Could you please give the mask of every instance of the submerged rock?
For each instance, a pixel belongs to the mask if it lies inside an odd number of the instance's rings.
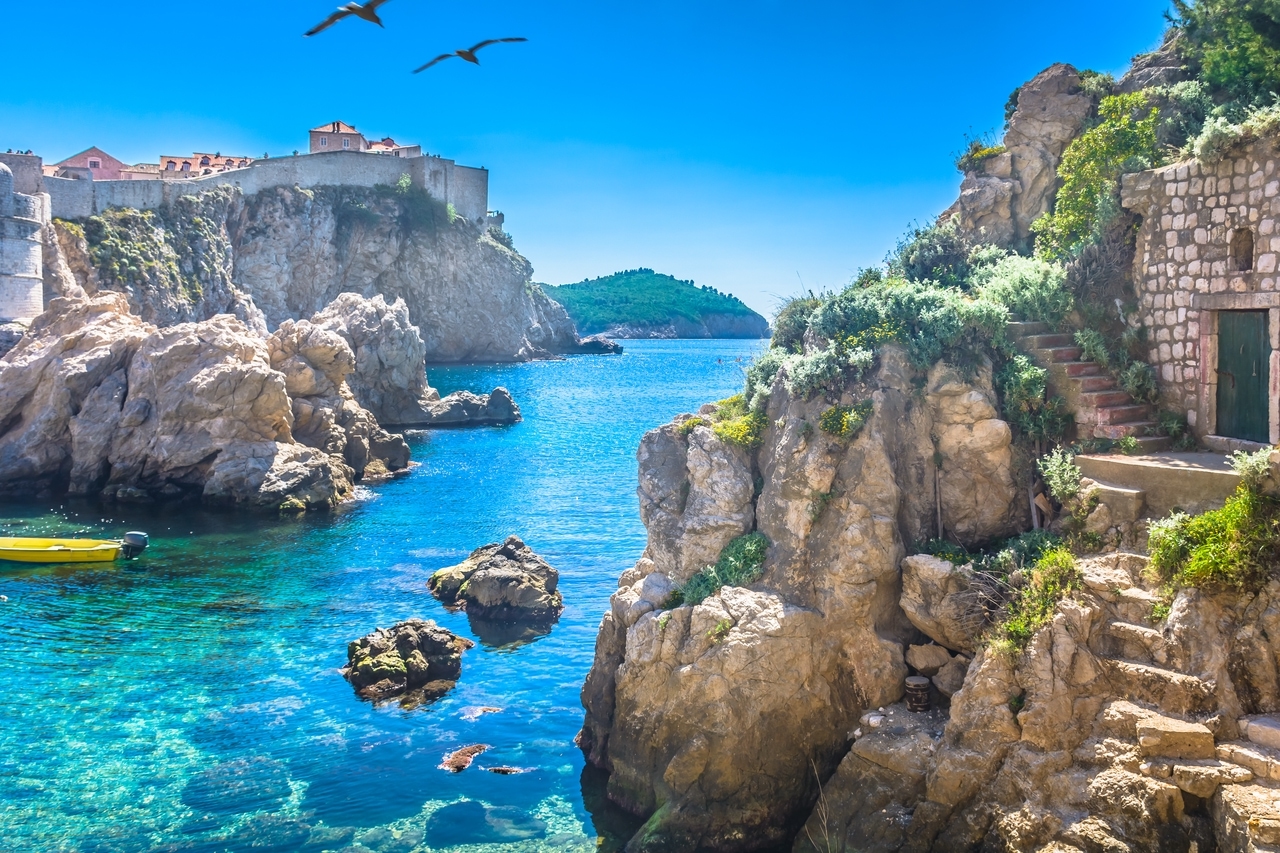
[[[512,806],[489,806],[474,800],[464,800],[443,807],[432,813],[426,824],[425,839],[431,849],[451,848],[462,845],[495,845],[526,840],[544,838],[547,828],[546,823]]]
[[[557,590],[558,572],[515,536],[510,536],[503,542],[484,546],[475,550],[464,563],[436,571],[427,582],[431,592],[445,604],[462,606],[469,615],[481,620],[496,622],[543,623],[556,620],[563,609],[563,598]]]
[[[475,645],[471,641],[457,636],[432,621],[415,618],[398,623],[387,629],[380,628],[348,645],[348,665],[340,671],[362,698],[379,701],[399,696],[412,705],[438,698],[453,688],[461,674],[461,653]]]
[[[488,744],[472,744],[458,749],[444,756],[439,768],[456,773],[461,772],[470,767],[476,757],[491,748]]]

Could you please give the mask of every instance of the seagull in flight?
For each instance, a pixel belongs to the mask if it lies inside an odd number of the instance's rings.
[[[326,29],[342,19],[353,15],[380,26],[384,26],[375,10],[387,0],[369,0],[364,4],[350,2],[340,7],[326,19],[303,35],[312,36]]]
[[[456,56],[474,64],[480,64],[474,53],[489,45],[499,43],[526,42],[528,38],[518,37],[510,38],[487,39],[468,49],[461,49],[451,53],[442,54],[417,69],[412,73],[419,73],[442,61]]]

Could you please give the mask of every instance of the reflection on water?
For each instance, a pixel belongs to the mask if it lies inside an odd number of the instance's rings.
[[[523,365],[432,370],[431,379],[443,391],[507,386],[527,418],[513,427],[440,432],[411,439],[418,467],[331,516],[261,518],[191,509],[0,504],[0,530],[33,535],[118,535],[129,528],[151,532],[153,545],[138,562],[72,566],[0,565],[0,685],[0,849],[91,853],[347,850],[353,852],[616,850],[637,824],[604,804],[601,775],[585,768],[573,740],[582,719],[577,696],[593,655],[594,633],[620,572],[638,557],[645,541],[635,502],[635,448],[643,431],[741,388],[738,358],[760,345],[737,342],[636,342],[622,355]],[[430,573],[514,532],[559,569],[567,609],[547,634],[497,633],[441,606],[425,589]],[[360,701],[339,674],[348,641],[411,616],[430,618],[481,643],[463,655],[463,679],[444,699],[412,710]],[[458,775],[436,769],[442,756],[470,742],[492,745],[482,761]],[[484,771],[490,766],[527,770],[510,776]]]

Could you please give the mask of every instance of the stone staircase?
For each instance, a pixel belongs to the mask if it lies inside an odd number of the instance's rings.
[[[1142,589],[1140,579],[1147,558],[1134,554],[1117,554],[1115,565],[1085,576],[1086,585],[1112,604],[1115,615],[1089,644],[1119,697],[1106,703],[1099,718],[1105,731],[1118,740],[1137,744],[1141,757],[1138,773],[1176,787],[1182,792],[1185,809],[1205,808],[1214,821],[1221,850],[1254,853],[1280,853],[1280,717],[1254,716],[1238,721],[1239,739],[1219,742],[1217,735],[1233,728],[1217,715],[1216,684],[1175,668],[1165,635],[1147,623],[1154,596]]]
[[[1038,364],[1049,371],[1051,393],[1063,397],[1074,412],[1078,438],[1104,438],[1116,440],[1131,436],[1139,442],[1139,449],[1144,452],[1153,452],[1169,447],[1169,439],[1155,436],[1156,426],[1151,405],[1136,403],[1097,362],[1081,360],[1082,350],[1075,343],[1072,335],[1052,333],[1047,324],[1038,322],[1014,322],[1009,324],[1010,334],[1019,347]]]

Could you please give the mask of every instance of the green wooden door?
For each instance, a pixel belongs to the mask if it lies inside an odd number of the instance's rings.
[[[1270,349],[1267,311],[1223,311],[1218,313],[1217,435],[1263,443],[1269,443],[1270,433],[1268,402]]]

